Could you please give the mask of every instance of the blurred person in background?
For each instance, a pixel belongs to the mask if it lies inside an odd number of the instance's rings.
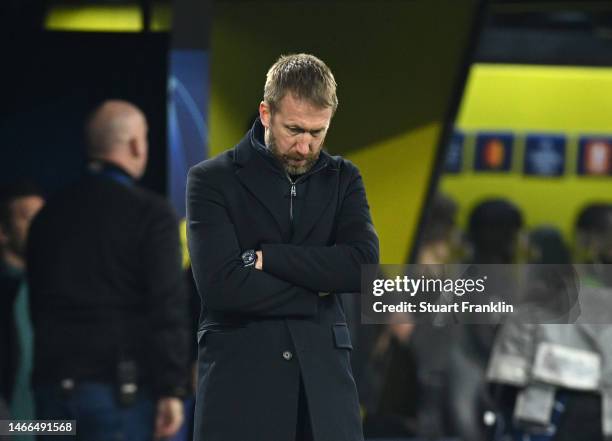
[[[468,238],[471,249],[471,256],[468,263],[497,264],[508,264],[517,262],[520,256],[523,221],[522,215],[518,207],[511,202],[503,199],[491,199],[480,202],[471,212],[468,223]]]
[[[612,204],[592,204],[581,211],[576,222],[576,254],[586,265],[579,266],[581,315],[575,324],[524,323],[511,316],[501,329],[495,343],[487,374],[489,381],[496,386],[496,400],[499,411],[498,440],[534,441],[603,440],[612,438],[612,415],[609,410],[612,399],[612,351],[610,341],[612,337],[612,280],[610,276],[612,259]]]
[[[607,236],[600,233],[606,230],[608,219],[610,204],[602,203],[594,203],[588,205],[581,210],[577,218],[574,239],[575,240],[574,249],[575,261],[582,263],[595,263],[605,261],[605,254],[602,256],[602,245],[601,240]]]
[[[177,432],[183,420],[182,398],[185,394],[188,380],[188,326],[187,295],[183,285],[178,224],[175,214],[165,199],[135,185],[145,170],[148,154],[147,125],[144,113],[126,101],[112,100],[104,103],[94,111],[86,126],[89,163],[85,174],[77,183],[66,188],[50,200],[32,225],[27,258],[35,341],[34,382],[37,418],[77,420],[77,439],[91,441],[118,439],[137,441],[170,436]]]
[[[190,374],[189,383],[184,400],[185,418],[184,423],[179,431],[173,436],[167,439],[167,441],[192,441],[193,437],[194,418],[195,396],[197,389],[197,341],[195,337],[197,334],[200,310],[201,310],[200,298],[194,281],[188,249],[186,233],[186,219],[180,219],[180,237],[182,253],[182,262],[185,285],[188,294],[189,302],[189,307],[187,321],[190,326],[189,354]]]
[[[433,438],[447,434],[448,425],[443,414],[445,406],[441,401],[446,398],[442,390],[445,386],[445,377],[447,373],[447,357],[452,331],[449,327],[433,326],[429,323],[407,324],[405,318],[400,318],[400,323],[377,326],[360,327],[361,345],[356,346],[356,358],[365,366],[359,369],[358,384],[365,413],[364,430],[366,437],[408,437],[418,435]],[[457,232],[455,221],[457,206],[453,200],[443,195],[435,195],[425,219],[417,256],[417,264],[428,265],[420,268],[433,277],[439,277],[443,265],[451,262],[457,249]]]
[[[449,349],[449,365],[453,366],[448,385],[448,410],[446,414],[450,417],[453,433],[461,439],[468,441],[489,440],[488,429],[483,422],[483,414],[491,405],[485,375],[488,362],[498,326],[493,324],[465,324],[455,329],[454,342]],[[467,263],[472,264],[465,274],[474,279],[487,275],[499,285],[493,287],[489,281],[486,292],[498,296],[514,284],[499,283],[509,274],[500,266],[515,263],[520,260],[523,217],[517,206],[511,202],[503,199],[489,199],[483,201],[474,207],[469,217],[467,235],[471,249],[471,258]],[[477,264],[499,264],[496,277],[490,277],[495,268],[489,267],[485,270]],[[489,294],[486,301],[492,300]]]
[[[523,267],[521,272],[524,276],[524,285],[517,297],[515,312],[521,315],[523,321],[550,323],[573,323],[580,314],[580,304],[578,300],[577,274],[572,264],[570,252],[560,231],[554,226],[543,225],[530,230],[528,237],[528,246],[527,261],[530,265]]]
[[[541,226],[530,230],[528,237],[528,262],[532,264],[568,264],[571,260],[570,252],[563,238],[561,233],[556,227],[550,226]]]
[[[32,366],[32,328],[29,312],[28,290],[25,281],[25,251],[29,228],[33,219],[44,204],[44,200],[36,186],[29,182],[24,181],[3,186],[0,190],[0,400],[4,401],[5,409],[12,419],[34,419],[34,402],[30,385],[30,378]],[[24,440],[33,439],[33,436],[19,436],[14,439]]]
[[[417,260],[417,264],[430,265],[441,265],[454,262],[457,262],[457,253],[460,247],[459,240],[459,231],[456,226],[456,219],[458,207],[454,200],[445,195],[439,194],[434,196],[429,213],[425,219],[422,236],[418,250]]]
[[[536,322],[559,323],[573,323],[580,312],[580,305],[578,301],[577,275],[572,263],[571,253],[561,233],[556,227],[544,225],[530,230],[528,238],[528,261],[529,265],[525,270],[526,282],[525,287],[522,291],[518,311],[526,321],[527,317]],[[576,226],[577,231],[581,230],[580,226]]]
[[[453,370],[449,363],[449,352],[455,341],[456,330],[455,326],[441,326],[434,323],[433,316],[430,322],[418,323],[411,337],[411,346],[417,366],[417,418],[417,434],[426,439],[435,439],[453,436],[453,432],[450,423],[448,400],[449,392],[449,380],[453,374]],[[430,213],[425,224],[416,264],[428,265],[428,272],[435,277],[446,277],[443,265],[460,262],[463,255],[460,231],[456,224],[458,207],[455,201],[444,195],[440,194],[435,196]]]

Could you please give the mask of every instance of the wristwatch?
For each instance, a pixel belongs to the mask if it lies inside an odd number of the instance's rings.
[[[243,252],[241,256],[243,263],[244,268],[248,267],[254,267],[257,261],[257,255],[255,251],[256,250],[248,250],[244,252]]]

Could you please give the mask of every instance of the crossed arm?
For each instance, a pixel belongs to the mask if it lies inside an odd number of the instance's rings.
[[[355,169],[342,204],[334,246],[300,246],[281,244],[262,244],[261,254],[264,262],[263,271],[243,267],[240,248],[235,230],[226,210],[222,194],[208,182],[206,174],[201,169],[195,168],[189,172],[187,197],[188,221],[188,237],[194,276],[200,292],[204,294],[207,306],[213,310],[269,316],[308,316],[316,313],[318,292],[342,292],[359,291],[361,264],[378,262],[378,239],[371,222],[363,184],[358,173]]]
[[[337,222],[336,238],[334,246],[301,246],[289,244],[262,244],[263,271],[290,282],[317,292],[360,292],[361,264],[377,264],[379,260],[379,241],[371,220],[363,182],[356,168],[354,168],[340,210]]]

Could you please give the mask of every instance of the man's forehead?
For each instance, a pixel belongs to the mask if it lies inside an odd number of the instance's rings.
[[[305,129],[320,129],[328,127],[330,121],[332,116],[332,108],[319,107],[307,100],[297,98],[292,94],[288,93],[279,103],[277,113],[282,119],[283,124],[288,125],[295,125]]]

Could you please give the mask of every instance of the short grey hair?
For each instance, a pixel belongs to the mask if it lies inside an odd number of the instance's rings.
[[[267,73],[264,91],[264,100],[270,107],[271,111],[278,109],[278,104],[289,91],[298,98],[306,100],[318,107],[325,108],[331,108],[333,113],[337,110],[338,102],[336,92],[337,84],[331,71],[323,61],[311,54],[299,53],[301,54],[282,55],[272,66]]]

